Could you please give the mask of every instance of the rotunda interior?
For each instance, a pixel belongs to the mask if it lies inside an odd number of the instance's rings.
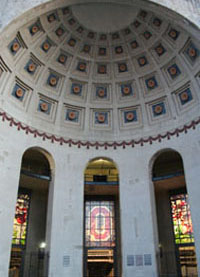
[[[0,274],[18,277],[47,277],[82,276],[86,277],[175,276],[197,276],[200,265],[199,214],[198,188],[196,180],[200,173],[199,137],[200,63],[200,33],[198,27],[179,14],[150,1],[103,1],[63,1],[41,4],[40,9],[28,11],[9,24],[1,33],[0,56],[0,114],[2,132],[0,145],[6,160],[5,186],[10,181],[8,191],[11,206],[5,220],[8,229],[4,247],[6,253]],[[12,175],[13,180],[7,181],[8,174]],[[6,190],[2,184],[2,198]],[[13,143],[13,136],[18,144]]]

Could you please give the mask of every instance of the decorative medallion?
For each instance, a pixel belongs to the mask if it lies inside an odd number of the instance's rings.
[[[68,116],[70,120],[74,120],[76,117],[76,113],[74,111],[70,111],[72,112],[69,112]]]
[[[73,38],[70,38],[68,41],[68,45],[72,47],[75,47],[77,41]]]
[[[100,47],[98,53],[100,56],[105,56],[106,54],[107,49],[103,47]]]
[[[169,37],[173,39],[174,41],[177,40],[178,36],[179,37],[180,34],[181,33],[176,30],[172,28],[171,28],[169,32],[168,33]]]
[[[133,92],[132,85],[130,84],[121,84],[121,92],[122,96],[128,96],[133,94]]]
[[[156,104],[152,106],[153,114],[154,116],[158,116],[166,113],[165,105],[164,102],[162,102],[157,104]]]
[[[52,87],[56,87],[58,83],[59,79],[59,77],[54,74],[50,74],[47,81],[47,84],[51,86]]]
[[[69,121],[74,122],[78,122],[79,120],[79,111],[71,109],[67,109],[66,116],[66,120]]]
[[[162,23],[162,21],[158,18],[157,17],[153,19],[153,25],[157,27],[160,27]]]
[[[170,66],[167,70],[170,75],[171,78],[174,79],[180,75],[181,73],[180,69],[179,68],[176,64],[174,64]]]
[[[40,111],[44,113],[49,114],[50,112],[51,104],[46,102],[47,101],[41,100],[40,99],[39,106],[39,111]]]
[[[36,70],[38,65],[31,60],[29,60],[25,67],[25,70],[30,74],[34,74]]]
[[[95,124],[108,124],[108,113],[106,112],[95,112]]]
[[[96,87],[96,95],[97,97],[102,99],[107,97],[107,87],[99,86],[100,87]]]
[[[130,43],[132,49],[135,49],[139,47],[137,46],[139,46],[137,41],[135,40]]]
[[[140,17],[144,19],[147,17],[147,12],[145,10],[141,10],[139,14]]]
[[[21,98],[23,96],[24,92],[22,88],[17,88],[15,92],[15,94],[17,98]]]
[[[18,99],[18,100],[22,101],[26,92],[24,88],[23,88],[17,84],[16,84],[13,89],[12,94],[12,95]]]
[[[79,97],[82,93],[82,84],[78,83],[73,83],[71,87],[71,94],[79,95]]]
[[[9,44],[9,48],[12,54],[14,55],[18,52],[21,47],[21,46],[18,39],[16,38]]]
[[[84,30],[82,26],[79,26],[76,31],[81,34]]]
[[[161,45],[163,44],[160,44],[154,48],[155,51],[159,57],[163,55],[166,51],[166,49]]]
[[[192,62],[193,62],[198,58],[200,53],[196,46],[191,42],[185,52]]]
[[[120,54],[123,53],[123,50],[122,46],[119,46],[115,47],[115,52],[116,54]]]
[[[119,34],[120,33],[116,32],[112,34],[112,39],[115,40],[120,38]]]
[[[77,66],[77,70],[81,72],[86,72],[87,65],[86,62],[78,62]]]
[[[137,20],[136,19],[133,23],[134,27],[137,28],[142,24]]]
[[[56,31],[55,32],[58,37],[60,37],[64,34],[65,30],[61,27],[58,27]]]
[[[146,79],[145,82],[146,86],[148,90],[151,90],[159,86],[158,85],[156,78],[153,76],[153,77]]]
[[[90,52],[91,48],[91,46],[87,44],[86,43],[83,47],[82,52],[89,54],[88,53]]]
[[[100,74],[106,74],[107,72],[107,66],[103,64],[99,64],[101,65],[98,65],[98,70],[96,71]]]
[[[88,34],[88,38],[93,39],[94,39],[95,35],[95,33],[93,32],[89,32]]]
[[[119,73],[127,72],[128,70],[127,64],[125,63],[119,63],[118,65],[118,69]]]
[[[48,23],[49,22],[50,23],[54,22],[57,18],[55,14],[56,13],[53,13],[47,16]]]
[[[129,35],[131,32],[130,28],[126,28],[125,30],[124,28],[124,33],[125,35]]]
[[[145,56],[141,56],[143,57],[138,58],[138,63],[140,67],[142,67],[146,65],[147,63],[148,65],[148,62]]]
[[[149,40],[150,39],[152,35],[149,31],[145,31],[143,34],[144,38],[147,40]]]
[[[29,27],[29,31],[32,36],[36,34],[40,29],[40,27],[38,23],[35,23]]]
[[[69,25],[73,26],[76,22],[77,21],[73,18],[72,18],[68,20]]]
[[[132,110],[130,111],[124,111],[124,121],[125,123],[129,123],[132,122],[137,121],[137,114],[136,110]]]
[[[192,94],[190,88],[187,88],[187,89],[179,93],[179,98],[182,105],[186,104],[187,103],[193,99]]]
[[[67,56],[64,54],[60,54],[58,57],[57,61],[61,64],[65,65],[63,64],[65,64],[67,60]]]
[[[42,50],[47,53],[51,47],[53,45],[50,43],[51,42],[47,40],[44,42],[43,43],[41,46]]]
[[[100,40],[105,41],[107,39],[107,35],[105,34],[101,34],[100,36]]]

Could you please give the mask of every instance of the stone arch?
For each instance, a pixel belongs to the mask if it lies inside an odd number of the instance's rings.
[[[84,254],[84,277],[87,271],[91,274],[99,272],[100,276],[116,276],[120,275],[121,269],[121,256],[120,233],[119,183],[119,174],[118,169],[115,163],[112,159],[102,156],[91,159],[88,163],[85,170],[84,191],[85,206],[84,219]],[[97,263],[92,262],[96,255],[98,256],[101,262]],[[99,223],[101,225],[100,230],[96,227]],[[109,263],[104,261],[110,259]],[[94,237],[94,242],[91,238],[93,237]],[[89,224],[92,220],[94,222]]]
[[[119,173],[119,168],[117,163],[111,158],[105,155],[106,156],[102,155],[104,156],[97,156],[92,158],[88,161],[84,170],[85,170],[90,163],[94,161],[99,159],[106,160],[113,163],[113,164],[117,169]]]
[[[55,163],[54,159],[52,155],[49,151],[42,147],[38,146],[32,146],[28,148],[24,151],[24,152],[22,156],[23,158],[23,156],[26,152],[30,150],[34,150],[39,152],[45,156],[45,157],[48,161],[50,167],[50,171],[51,170],[55,171]]]
[[[30,147],[23,152],[21,163],[21,168],[19,181],[17,201],[13,229],[11,254],[10,263],[10,274],[20,274],[20,276],[28,276],[26,275],[34,276],[44,274],[48,267],[49,243],[48,238],[50,230],[47,230],[47,218],[52,216],[48,212],[50,204],[49,196],[53,184],[52,180],[55,168],[54,161],[50,153],[40,147]]]
[[[156,160],[159,156],[161,154],[168,151],[173,151],[178,153],[181,157],[182,159],[182,157],[180,153],[177,149],[172,147],[167,147],[169,148],[163,148],[155,152],[151,157],[149,161],[149,168],[150,180],[152,180],[152,172],[154,164]]]
[[[159,271],[159,274],[177,274],[181,276],[189,275],[193,274],[197,274],[197,267],[194,238],[191,214],[189,203],[182,156],[179,152],[171,148],[166,148],[155,153],[150,162],[152,186],[154,187],[154,192],[157,220],[158,242],[158,254],[157,259]],[[192,260],[194,262],[188,262]]]

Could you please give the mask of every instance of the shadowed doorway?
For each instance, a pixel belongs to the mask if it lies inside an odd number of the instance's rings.
[[[104,158],[100,158],[91,161],[88,165],[85,171],[85,187],[84,192],[85,196],[84,207],[84,277],[113,277],[120,276],[121,265],[120,252],[120,230],[119,207],[119,190],[118,171],[114,163],[110,160]]]
[[[195,245],[189,199],[185,180],[183,164],[181,156],[176,151],[168,150],[162,152],[155,160],[153,168],[153,178],[155,193],[157,213],[158,229],[160,254],[159,257],[159,272],[160,276],[196,277],[198,276],[197,271],[197,263],[195,249]]]
[[[9,277],[42,277],[47,276],[48,262],[49,256],[45,249],[46,243],[46,226],[48,202],[49,185],[51,180],[51,170],[49,161],[45,152],[36,148],[31,148],[25,152],[22,158],[18,193],[16,203],[16,208],[14,218],[11,253],[10,260]]]

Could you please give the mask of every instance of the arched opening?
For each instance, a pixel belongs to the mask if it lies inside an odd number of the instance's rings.
[[[49,254],[45,251],[46,243],[46,227],[49,184],[51,180],[51,171],[50,164],[44,152],[34,148],[30,148],[25,152],[22,158],[21,168],[18,193],[13,227],[12,243],[9,272],[9,276],[21,277],[30,276],[28,277],[39,276],[37,277],[47,276],[48,260]]]
[[[167,150],[160,153],[157,157],[154,163],[152,173],[152,178],[154,185],[156,204],[157,218],[159,245],[159,276],[178,276],[182,277],[191,276],[198,276],[197,269],[197,264],[195,250],[195,246],[190,209],[189,200],[184,174],[184,171],[182,159],[178,152],[171,150]]]
[[[86,168],[84,178],[84,195],[85,199],[84,204],[84,277],[109,277],[120,276],[121,267],[120,262],[120,227],[119,204],[119,180],[118,171],[114,162],[106,158],[98,158],[91,161]]]

